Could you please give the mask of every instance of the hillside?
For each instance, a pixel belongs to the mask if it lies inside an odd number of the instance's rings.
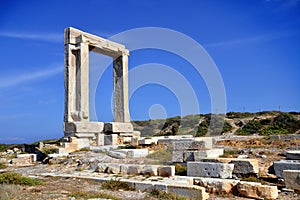
[[[233,134],[240,135],[248,135],[257,134],[265,136],[271,135],[290,134],[300,134],[300,113],[296,112],[262,111],[264,112],[251,113],[247,112],[242,113],[240,112],[229,112],[225,115],[213,115],[209,114],[189,115],[181,118],[180,116],[164,119],[149,120],[143,121],[133,121],[134,129],[141,131],[142,136],[156,136],[179,135],[192,135],[196,136],[215,135]],[[224,127],[221,126],[224,121]],[[210,123],[211,125],[209,130]]]

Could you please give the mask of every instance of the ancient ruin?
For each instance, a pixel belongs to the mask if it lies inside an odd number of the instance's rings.
[[[251,114],[232,113],[225,120],[232,126],[231,130],[219,136],[209,137],[198,137],[189,132],[185,135],[155,135],[164,131],[153,129],[150,136],[144,133],[142,138],[138,131],[133,131],[128,109],[128,58],[129,52],[124,46],[73,28],[66,28],[65,33],[65,105],[64,128],[65,140],[47,140],[32,144],[4,145],[0,151],[0,199],[104,199],[116,199],[115,194],[120,199],[195,199],[199,200],[214,199],[239,199],[243,197],[254,199],[299,199],[300,181],[300,137],[298,128],[296,134],[262,136],[264,135],[237,135],[238,131],[255,120],[261,124],[268,126],[278,118],[282,121],[288,121],[294,117],[285,113]],[[113,58],[114,102],[114,122],[107,123],[90,121],[89,108],[89,51],[104,54]],[[17,192],[12,193],[12,187],[6,184],[15,179],[6,177],[22,177],[14,172],[43,180],[42,186],[15,187]],[[149,121],[142,121],[134,124],[137,130],[143,131]],[[169,117],[168,130],[175,124],[182,128],[181,124]],[[199,119],[197,115],[190,115],[186,120],[187,124]],[[300,121],[300,113],[296,113],[293,126]],[[161,119],[161,124],[156,119],[157,125],[163,125],[167,122]],[[187,131],[195,131],[198,127],[191,126]],[[172,195],[167,198],[161,198],[165,196]]]
[[[76,140],[83,147],[89,145],[91,140],[96,139],[96,143],[98,146],[122,143],[131,139],[134,134],[138,136],[140,134],[133,131],[133,127],[130,121],[130,117],[128,107],[128,60],[129,52],[123,45],[104,39],[100,37],[83,32],[74,28],[69,27],[65,29],[64,37],[65,53],[65,66],[64,70],[65,78],[65,103],[64,126],[64,133],[66,138],[74,137],[73,142]],[[113,58],[113,70],[114,122],[105,123],[103,122],[91,122],[89,114],[89,51],[91,51],[109,56]]]

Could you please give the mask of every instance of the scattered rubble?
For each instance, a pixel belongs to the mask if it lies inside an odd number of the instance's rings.
[[[249,159],[232,157],[223,158],[217,157],[210,158],[211,155],[204,155],[196,157],[198,152],[204,151],[208,152],[217,149],[228,151],[228,146],[217,146],[213,140],[200,138],[195,139],[190,137],[180,140],[183,136],[173,136],[171,137],[152,137],[151,139],[154,143],[141,139],[141,144],[132,148],[117,145],[103,146],[92,146],[88,149],[85,149],[71,153],[49,154],[45,155],[47,159],[40,160],[37,156],[37,154],[27,153],[20,149],[9,149],[5,152],[1,154],[1,162],[5,164],[8,168],[1,172],[10,171],[15,171],[24,174],[43,177],[47,176],[77,178],[93,180],[102,182],[106,180],[117,178],[131,185],[138,191],[149,191],[152,189],[158,189],[184,196],[188,198],[195,196],[200,199],[210,199],[216,195],[224,194],[228,195],[239,196],[258,199],[284,199],[288,194],[298,195],[293,190],[299,190],[299,160],[290,160],[289,153],[292,154],[290,150],[284,151],[280,149],[278,151],[270,149],[264,150],[257,148],[240,149],[236,152],[249,157]],[[177,176],[175,166],[176,162],[169,161],[164,164],[152,164],[153,160],[146,156],[160,149],[165,147],[171,151],[174,159],[175,152],[181,152],[182,160],[181,165],[186,165],[187,169],[187,176]],[[273,179],[274,183],[261,178],[263,167],[266,172],[266,161],[271,164],[274,162],[273,168],[276,175]],[[50,146],[46,143],[35,147],[42,153],[42,148],[53,149],[55,145]],[[274,160],[269,160],[272,154],[277,158]],[[298,155],[293,150],[292,155]],[[279,193],[278,186],[283,191]],[[41,163],[47,160],[47,164]],[[266,157],[258,156],[259,155],[266,155]],[[268,151],[273,152],[268,155]],[[282,159],[284,155],[287,159]],[[270,175],[263,177],[273,177]],[[163,143],[159,144],[161,140]]]

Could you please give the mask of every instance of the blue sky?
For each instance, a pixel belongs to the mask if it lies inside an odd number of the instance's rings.
[[[171,29],[187,35],[203,46],[218,67],[225,86],[227,101],[227,111],[245,111],[254,112],[265,110],[300,111],[300,85],[298,80],[300,73],[300,0],[253,0],[249,1],[229,0],[160,1],[156,0],[140,1],[136,0],[120,1],[109,0],[63,1],[10,1],[0,0],[0,40],[1,44],[0,85],[0,143],[10,143],[14,142],[23,143],[49,138],[58,138],[63,136],[62,127],[64,103],[63,68],[64,51],[63,44],[63,29],[71,26],[106,38],[130,29],[144,27],[159,27]],[[201,113],[211,113],[210,95],[202,78],[187,61],[171,53],[153,49],[131,51],[129,69],[148,63],[159,63],[170,66],[184,76],[190,83],[197,96]],[[163,105],[165,116],[158,112],[150,113],[150,117],[171,116],[180,115],[180,106],[175,94],[166,88],[156,84],[150,84],[140,88],[135,92],[130,100],[130,111],[132,119],[137,120],[149,119],[149,110],[153,104],[159,111]],[[112,117],[110,105],[112,82],[111,68],[107,68],[98,86],[96,96],[96,110],[99,121],[111,121]]]

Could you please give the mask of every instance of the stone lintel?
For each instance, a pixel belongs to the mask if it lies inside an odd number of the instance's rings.
[[[126,133],[133,132],[133,127],[131,123],[115,122],[108,122],[110,123],[105,123],[104,126],[104,132],[123,133]]]
[[[100,37],[82,31],[71,27],[65,29],[65,45],[67,44],[71,44],[88,43],[91,48],[89,49],[92,51],[103,54],[113,57],[117,57],[123,55],[129,55],[129,51],[126,49],[124,45],[116,43]]]

